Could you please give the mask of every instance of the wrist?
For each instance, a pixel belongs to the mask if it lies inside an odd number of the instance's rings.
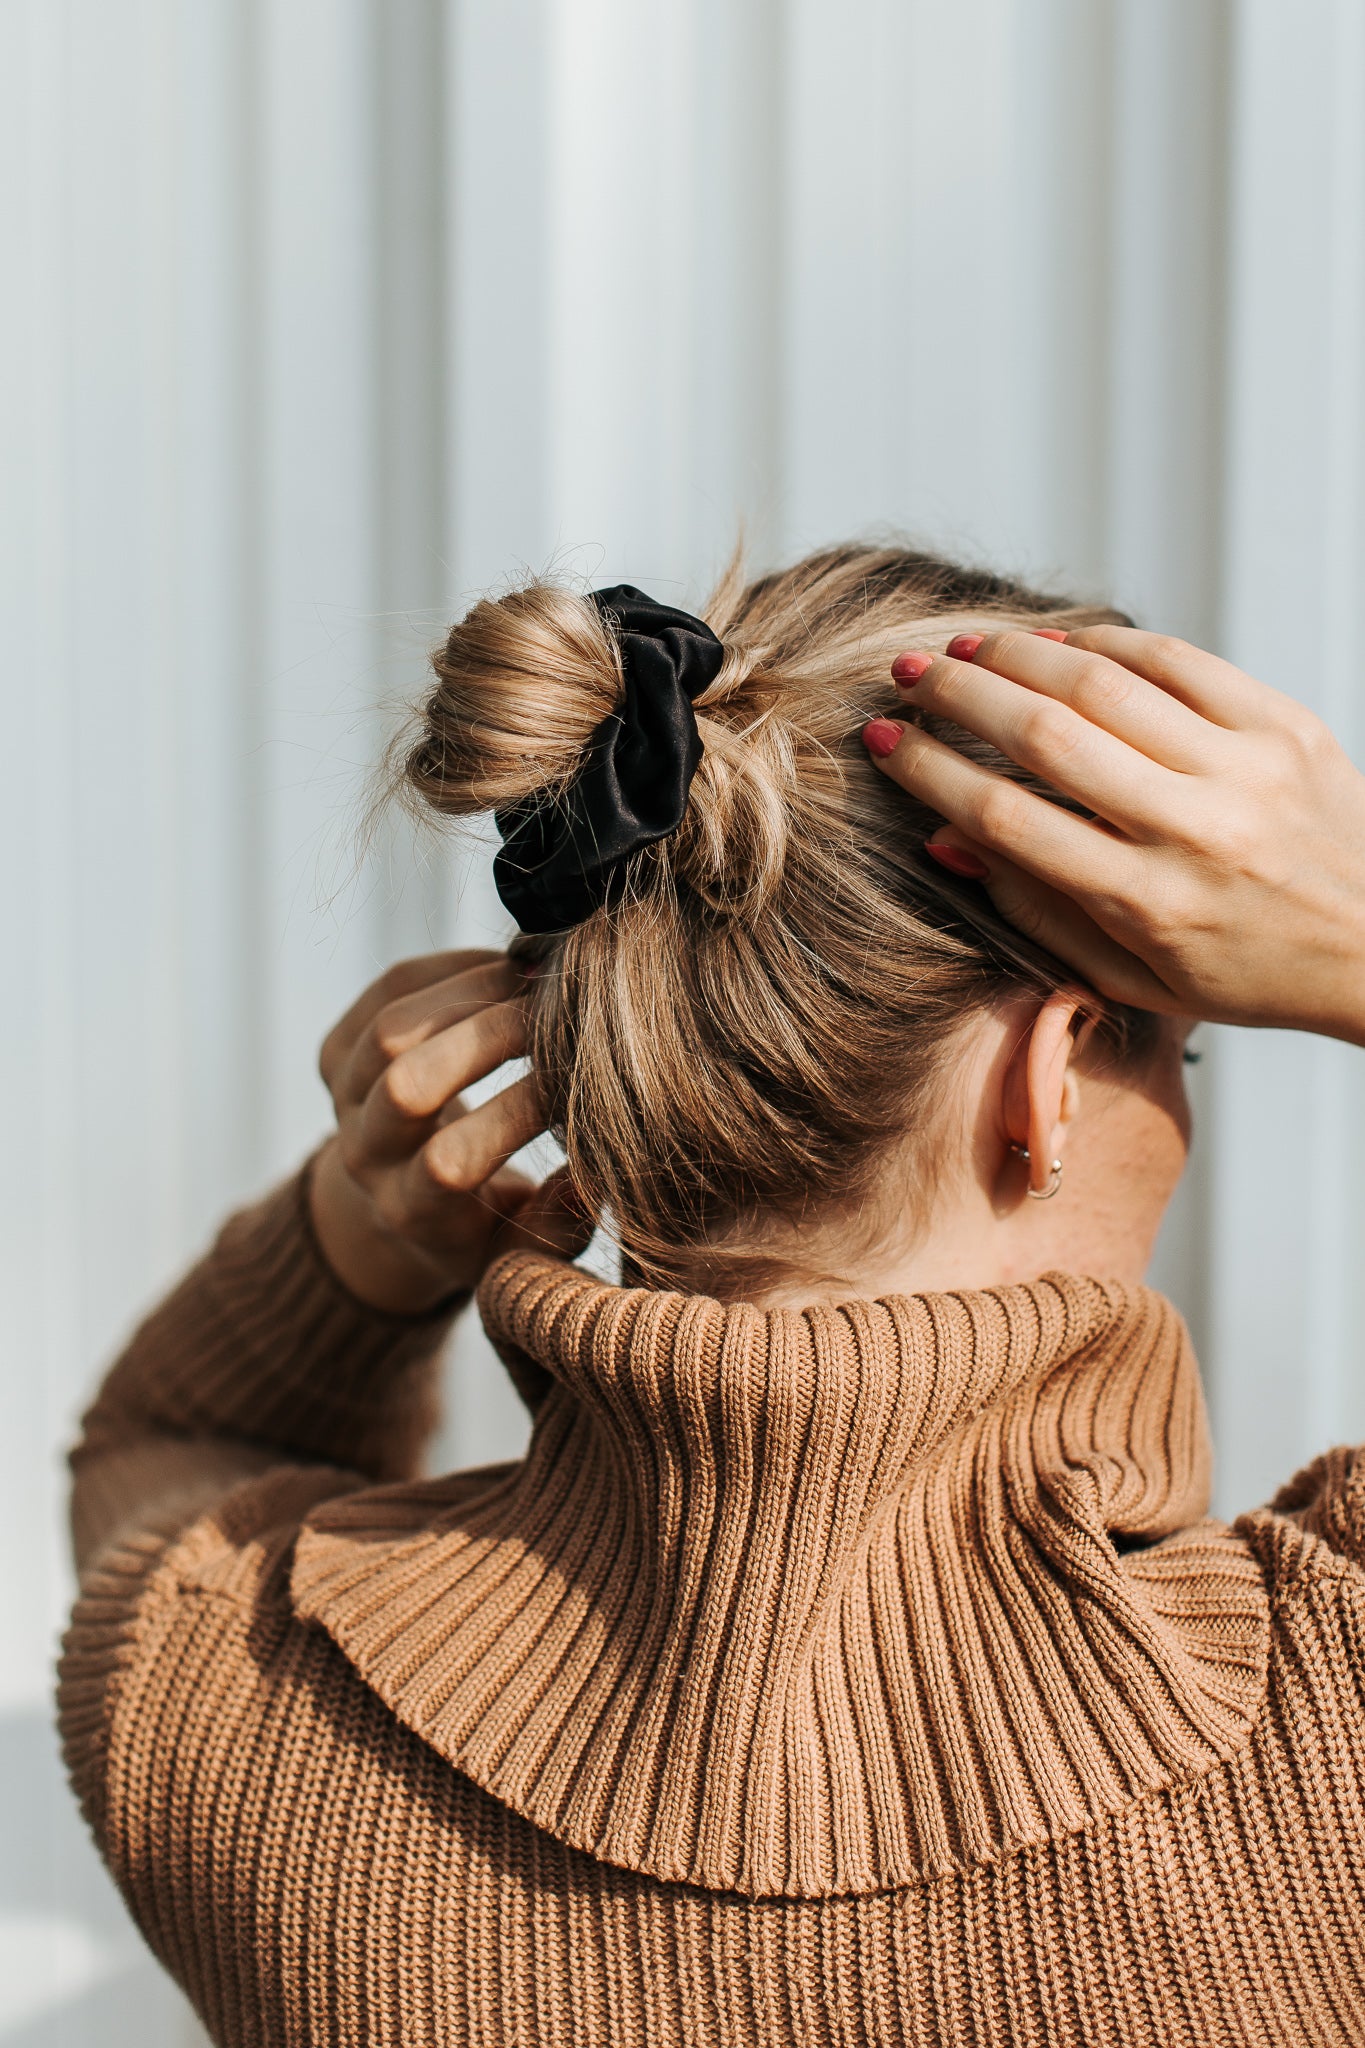
[[[1318,1035],[1365,1047],[1365,933],[1358,941],[1341,947],[1323,980],[1316,1014],[1302,1026]]]
[[[383,1314],[420,1317],[434,1312],[461,1290],[446,1270],[425,1252],[379,1225],[367,1194],[345,1169],[338,1139],[333,1137],[313,1159],[307,1181],[307,1213],[318,1253],[338,1284],[362,1306]]]

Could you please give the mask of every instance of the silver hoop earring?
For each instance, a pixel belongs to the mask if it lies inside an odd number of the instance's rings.
[[[1043,1189],[1035,1189],[1030,1185],[1026,1190],[1028,1198],[1036,1200],[1049,1200],[1055,1196],[1061,1185],[1063,1166],[1060,1159],[1054,1159],[1051,1164],[1049,1183]],[[1026,1166],[1030,1163],[1031,1155],[1028,1146],[1013,1143],[1010,1148]]]

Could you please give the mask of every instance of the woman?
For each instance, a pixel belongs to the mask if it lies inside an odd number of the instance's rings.
[[[1193,1017],[1279,1024],[1365,1041],[1365,782],[1305,711],[1204,653],[920,555],[847,547],[713,599],[706,624],[621,588],[589,599],[542,583],[477,608],[450,634],[407,775],[439,812],[497,811],[499,888],[524,931],[510,958],[450,954],[396,968],[362,997],[322,1049],[340,1128],[299,1179],[236,1219],[113,1367],[74,1455],[82,1588],[63,1658],[61,1706],[71,1772],[101,1846],[148,1938],[222,2043],[1154,2043],[1365,2042],[1365,1457],[1335,1451],[1233,1528],[1207,1518],[1208,1452],[1197,1373],[1179,1317],[1140,1280],[1187,1144],[1181,1053]],[[535,1419],[524,1462],[421,1481],[435,1358],[452,1313],[477,1284],[482,1318]],[[532,1195],[504,1163],[545,1122],[565,1141],[569,1180]],[[607,1287],[563,1260],[606,1214],[637,1286]],[[526,1051],[531,1071],[467,1114],[459,1091]]]

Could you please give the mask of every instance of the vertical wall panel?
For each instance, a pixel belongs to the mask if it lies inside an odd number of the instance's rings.
[[[553,561],[596,582],[626,575],[694,594],[735,538],[741,517],[759,534],[771,528],[776,451],[776,293],[781,234],[776,185],[781,56],[775,0],[733,9],[681,0],[631,11],[606,0],[517,0],[514,29],[493,0],[456,0],[451,11],[453,259],[451,475],[454,559],[461,590],[480,588]]]
[[[447,290],[449,208],[446,173],[445,100],[446,27],[442,0],[403,0],[369,25],[375,129],[375,271],[368,309],[375,360],[373,462],[375,696],[384,730],[397,720],[411,699],[429,647],[443,629],[453,584],[446,516],[448,483]],[[384,927],[387,949],[409,955],[445,942],[455,903],[450,863],[413,833],[402,815],[392,812],[376,823],[373,856],[374,915]]]
[[[24,201],[3,211],[3,270],[13,302],[0,326],[0,449],[11,488],[0,495],[0,568],[7,741],[0,753],[0,849],[12,886],[6,944],[12,971],[5,979],[7,1069],[17,1079],[8,1101],[7,1131],[25,1171],[6,1173],[0,1198],[5,1356],[0,1381],[0,1469],[11,1529],[30,1531],[41,1569],[0,1575],[0,1697],[7,1712],[40,1699],[49,1622],[48,1600],[60,1553],[59,1513],[49,1467],[64,1373],[79,1350],[80,1301],[70,1279],[75,1230],[78,1105],[72,1080],[76,1065],[66,920],[76,873],[61,803],[52,799],[51,773],[68,751],[74,718],[68,681],[65,531],[68,461],[63,310],[68,277],[64,236],[65,168],[59,113],[65,96],[64,27],[60,11],[29,7],[1,18],[0,133],[5,190]]]
[[[149,1250],[164,1259],[170,1247],[158,1241],[176,1171],[172,1137],[178,1060],[167,942],[176,852],[177,720],[168,618],[176,549],[173,410],[166,404],[173,264],[168,216],[172,46],[159,9],[145,5],[128,22],[96,7],[77,8],[65,54],[64,142],[71,152],[63,235],[71,294],[99,318],[63,318],[67,352],[68,488],[62,546],[66,557],[67,815],[75,895],[64,916],[75,1038],[74,1084],[81,1139],[75,1173],[75,1221],[83,1269],[84,1340],[132,1310]]]
[[[178,1153],[176,1178],[169,1188],[173,1260],[212,1226],[228,1187],[243,1197],[261,1173],[268,1148],[267,1111],[256,1082],[262,1065],[260,1008],[255,987],[255,884],[259,873],[253,779],[260,739],[254,682],[259,646],[259,579],[253,514],[258,500],[255,264],[251,247],[254,145],[245,114],[250,103],[250,11],[229,0],[207,0],[196,8],[167,7],[162,31],[174,53],[165,189],[174,210],[168,240],[171,273],[162,408],[173,473],[173,535],[168,553],[163,629],[170,637],[169,709],[176,771],[170,783],[176,813],[166,869],[174,905],[166,946],[175,982],[168,999],[176,1021],[175,1102],[170,1118]]]
[[[0,854],[8,880],[4,996],[9,1161],[0,1196],[0,1486],[9,1569],[0,1575],[0,1854],[7,1907],[3,1922],[8,1964],[0,1991],[0,2035],[59,2011],[115,1973],[117,1933],[64,1911],[61,1902],[73,1829],[47,1726],[45,1679],[58,1584],[65,1584],[60,1502],[52,1471],[69,1375],[80,1352],[84,1303],[72,1277],[78,1237],[81,1112],[68,918],[78,872],[65,815],[75,709],[68,662],[69,381],[65,315],[71,287],[66,223],[69,163],[61,118],[68,94],[65,9],[28,6],[0,14],[0,171],[9,203],[0,210],[0,268],[8,299],[0,323],[0,544],[0,674],[5,678],[6,742],[0,750]],[[136,1944],[129,1930],[122,1960]]]
[[[1231,18],[1224,6],[1176,0],[1124,0],[1117,10],[1112,60],[1110,291],[1104,525],[1108,591],[1137,619],[1208,645],[1216,639],[1220,617],[1227,254],[1225,244]],[[1218,1145],[1214,1109],[1226,1035],[1205,1029],[1195,1043],[1204,1064],[1190,1076],[1196,1131],[1191,1162],[1162,1231],[1151,1278],[1180,1302],[1202,1353],[1212,1338],[1208,1220]],[[1162,107],[1161,147],[1153,148],[1153,107]]]
[[[1365,14],[1349,0],[1323,0],[1289,11],[1251,0],[1237,14],[1233,116],[1223,651],[1321,712],[1361,759],[1358,617],[1365,594],[1362,411],[1365,395],[1365,175],[1359,110],[1365,93]],[[1212,1209],[1212,1377],[1227,1495],[1245,1505],[1329,1441],[1365,1430],[1359,1256],[1365,1099],[1360,1052],[1300,1035],[1235,1033],[1219,1049],[1216,1176]]]
[[[550,153],[547,0],[450,0],[446,44],[446,167],[449,221],[446,315],[449,340],[448,497],[453,595],[460,599],[526,569],[543,570],[555,545],[551,508],[550,425]]]
[[[896,513],[915,480],[904,475],[915,379],[912,320],[925,309],[912,305],[908,278],[907,160],[915,146],[910,100],[927,69],[911,65],[910,11],[891,0],[853,0],[839,13],[812,0],[794,0],[786,15],[780,351],[781,381],[781,540],[785,552],[830,540]],[[875,47],[880,61],[868,66],[862,54]]]
[[[696,133],[693,146],[692,275],[687,317],[693,338],[688,392],[691,480],[685,541],[689,579],[702,589],[741,536],[756,560],[771,560],[777,541],[782,484],[781,385],[786,346],[781,324],[782,274],[790,239],[783,181],[787,65],[784,0],[695,0],[691,10],[693,93]]]
[[[1110,350],[1106,379],[1106,490],[1107,572],[1117,598],[1142,621],[1159,619],[1165,629],[1207,644],[1217,630],[1220,597],[1226,320],[1226,227],[1230,21],[1225,7],[1178,0],[1123,0],[1117,11],[1113,66]],[[1153,108],[1162,108],[1161,147],[1153,147]]]
[[[593,580],[631,579],[678,595],[692,480],[688,458],[696,256],[693,209],[695,75],[687,0],[659,0],[648,8],[622,9],[611,0],[558,0],[551,10],[550,43],[552,181],[549,189],[551,510],[556,546],[590,551]]]
[[[217,100],[187,151],[182,121],[192,57],[170,0],[147,0],[119,12],[73,3],[13,5],[0,14],[1,124],[10,156],[3,203],[6,369],[0,394],[7,521],[3,620],[6,721],[5,869],[9,879],[4,1011],[13,1136],[3,1229],[4,1407],[6,1594],[21,1594],[0,1635],[0,1808],[5,1812],[0,2036],[45,2044],[185,2039],[182,2002],[150,1960],[95,1859],[60,1775],[48,1708],[52,1639],[69,1591],[59,1459],[99,1352],[185,1253],[192,1186],[185,1162],[198,1139],[203,1209],[221,1204],[233,1161],[219,1141],[237,1104],[221,1100],[222,1069],[188,1038],[194,953],[184,914],[191,871],[203,892],[194,909],[211,921],[220,853],[212,799],[187,824],[203,695],[189,687],[182,631],[190,523],[208,511],[205,468],[187,468],[202,391],[186,353],[188,215],[205,206],[225,102]],[[196,1115],[195,1077],[213,1105]]]
[[[1101,503],[1106,315],[1108,8],[1001,0],[903,6],[868,0],[838,12],[799,0],[790,14],[784,296],[786,533],[794,546],[895,522],[935,545],[1044,577],[1096,583],[1105,571]]]
[[[297,0],[295,5],[256,10],[256,147],[261,326],[260,411],[262,495],[257,532],[263,601],[259,667],[261,910],[255,970],[264,998],[262,1091],[273,1139],[289,1153],[307,1145],[324,1125],[321,1085],[303,1093],[298,1077],[312,1068],[321,1029],[376,967],[380,948],[365,889],[352,885],[352,841],[377,736],[372,711],[375,600],[374,227],[376,161],[368,14],[362,0]]]

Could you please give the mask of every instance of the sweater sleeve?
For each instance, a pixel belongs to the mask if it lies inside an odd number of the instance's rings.
[[[333,1276],[314,1240],[308,1215],[306,1169],[227,1222],[211,1249],[140,1326],[100,1387],[74,1451],[72,1516],[78,1559],[86,1560],[107,1541],[135,1530],[165,1538],[239,1482],[282,1463],[339,1465],[375,1481],[411,1477],[436,1418],[436,1371],[452,1309],[410,1319],[373,1310],[352,1297]]]

